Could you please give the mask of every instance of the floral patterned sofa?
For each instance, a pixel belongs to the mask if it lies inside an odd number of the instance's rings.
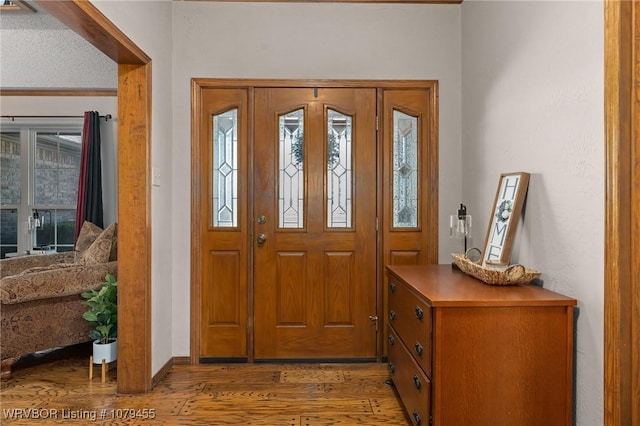
[[[0,260],[0,354],[1,360],[0,379],[5,380],[11,377],[11,366],[22,356],[40,351],[89,341],[90,325],[81,316],[88,309],[80,293],[102,286],[107,273],[117,276],[117,226],[113,224],[104,229],[85,221],[76,243],[75,251],[45,255],[32,255]]]

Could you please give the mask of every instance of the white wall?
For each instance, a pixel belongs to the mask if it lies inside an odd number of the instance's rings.
[[[117,221],[117,98],[112,96],[5,96],[0,99],[0,115],[8,115],[77,116],[82,117],[85,111],[97,111],[102,115],[111,114],[113,119],[100,121],[103,182],[103,197],[104,219],[105,226]],[[63,123],[58,119],[53,120],[49,119],[17,119],[16,123],[38,123],[42,124],[55,123]],[[12,122],[4,118],[1,123],[0,128],[7,128]],[[82,118],[76,121],[82,122]]]
[[[189,355],[190,215],[190,175],[191,111],[190,78],[370,79],[436,79],[440,81],[440,217],[447,217],[459,203],[461,174],[460,167],[460,5],[417,5],[335,4],[174,2],[174,86],[173,207],[181,210],[173,219],[173,245],[175,254],[173,264],[173,349],[176,356]],[[449,248],[448,221],[442,220],[440,231],[440,247]],[[441,249],[441,260],[450,261],[449,249]]]
[[[526,171],[531,173],[525,216],[519,229],[512,260],[541,271],[545,287],[577,298],[579,310],[577,325],[577,424],[583,426],[602,425],[603,410],[604,166],[604,61],[604,7],[601,1],[579,2],[538,1],[497,2],[465,0],[462,7],[462,95],[463,101],[462,164],[463,194],[474,220],[477,246],[483,244],[499,176],[503,172]]]
[[[174,249],[172,239],[172,215],[174,209],[172,203],[172,79],[172,9],[170,1],[93,1],[92,3],[152,59],[152,94],[151,155],[152,166],[160,172],[159,186],[153,186],[151,195],[152,271],[151,305],[152,313],[152,374],[157,373],[174,355],[171,342],[172,318],[172,262],[188,262],[188,258],[183,258],[181,252]],[[180,189],[188,194],[189,184]],[[189,233],[189,228],[183,228],[182,232]],[[181,213],[181,205],[175,210]],[[189,333],[187,329],[179,332]],[[183,277],[184,281],[188,281],[188,277]],[[189,305],[183,308],[188,311]]]

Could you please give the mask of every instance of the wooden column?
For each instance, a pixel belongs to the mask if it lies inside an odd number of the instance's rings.
[[[118,279],[119,283],[118,314],[119,321],[118,336],[119,341],[118,388],[119,393],[134,393],[147,392],[151,387],[151,267],[150,170],[151,63],[144,65],[119,65],[118,106],[118,206],[119,228]]]
[[[605,108],[606,166],[605,247],[605,263],[604,410],[604,424],[614,426],[640,426],[640,378],[639,369],[640,279],[640,158],[638,124],[640,118],[639,77],[636,73],[640,62],[639,40],[639,8],[637,2],[607,0],[605,4]]]

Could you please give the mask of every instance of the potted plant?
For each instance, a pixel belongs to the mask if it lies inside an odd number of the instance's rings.
[[[94,329],[90,331],[89,337],[94,340],[93,345],[93,355],[94,363],[99,364],[104,360],[107,363],[114,361],[117,357],[117,280],[113,275],[107,274],[105,278],[105,283],[101,288],[82,293],[82,297],[87,300],[84,303],[90,307],[83,315],[83,318],[93,325]]]

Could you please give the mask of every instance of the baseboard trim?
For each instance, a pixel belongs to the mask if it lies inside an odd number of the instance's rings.
[[[199,357],[199,363],[202,364],[228,363],[247,363],[248,359],[247,357]]]
[[[152,381],[152,388],[159,384],[162,379],[167,375],[173,366],[174,364],[174,359],[170,358],[160,370],[153,376]]]
[[[173,357],[173,364],[176,365],[191,365],[191,358],[188,356],[180,356],[178,357]]]
[[[256,359],[253,361],[257,364],[263,363],[284,364],[316,363],[342,363],[346,364],[363,363],[374,363],[379,361],[375,358],[299,358],[282,358],[284,359],[276,358],[263,358],[261,359]]]

